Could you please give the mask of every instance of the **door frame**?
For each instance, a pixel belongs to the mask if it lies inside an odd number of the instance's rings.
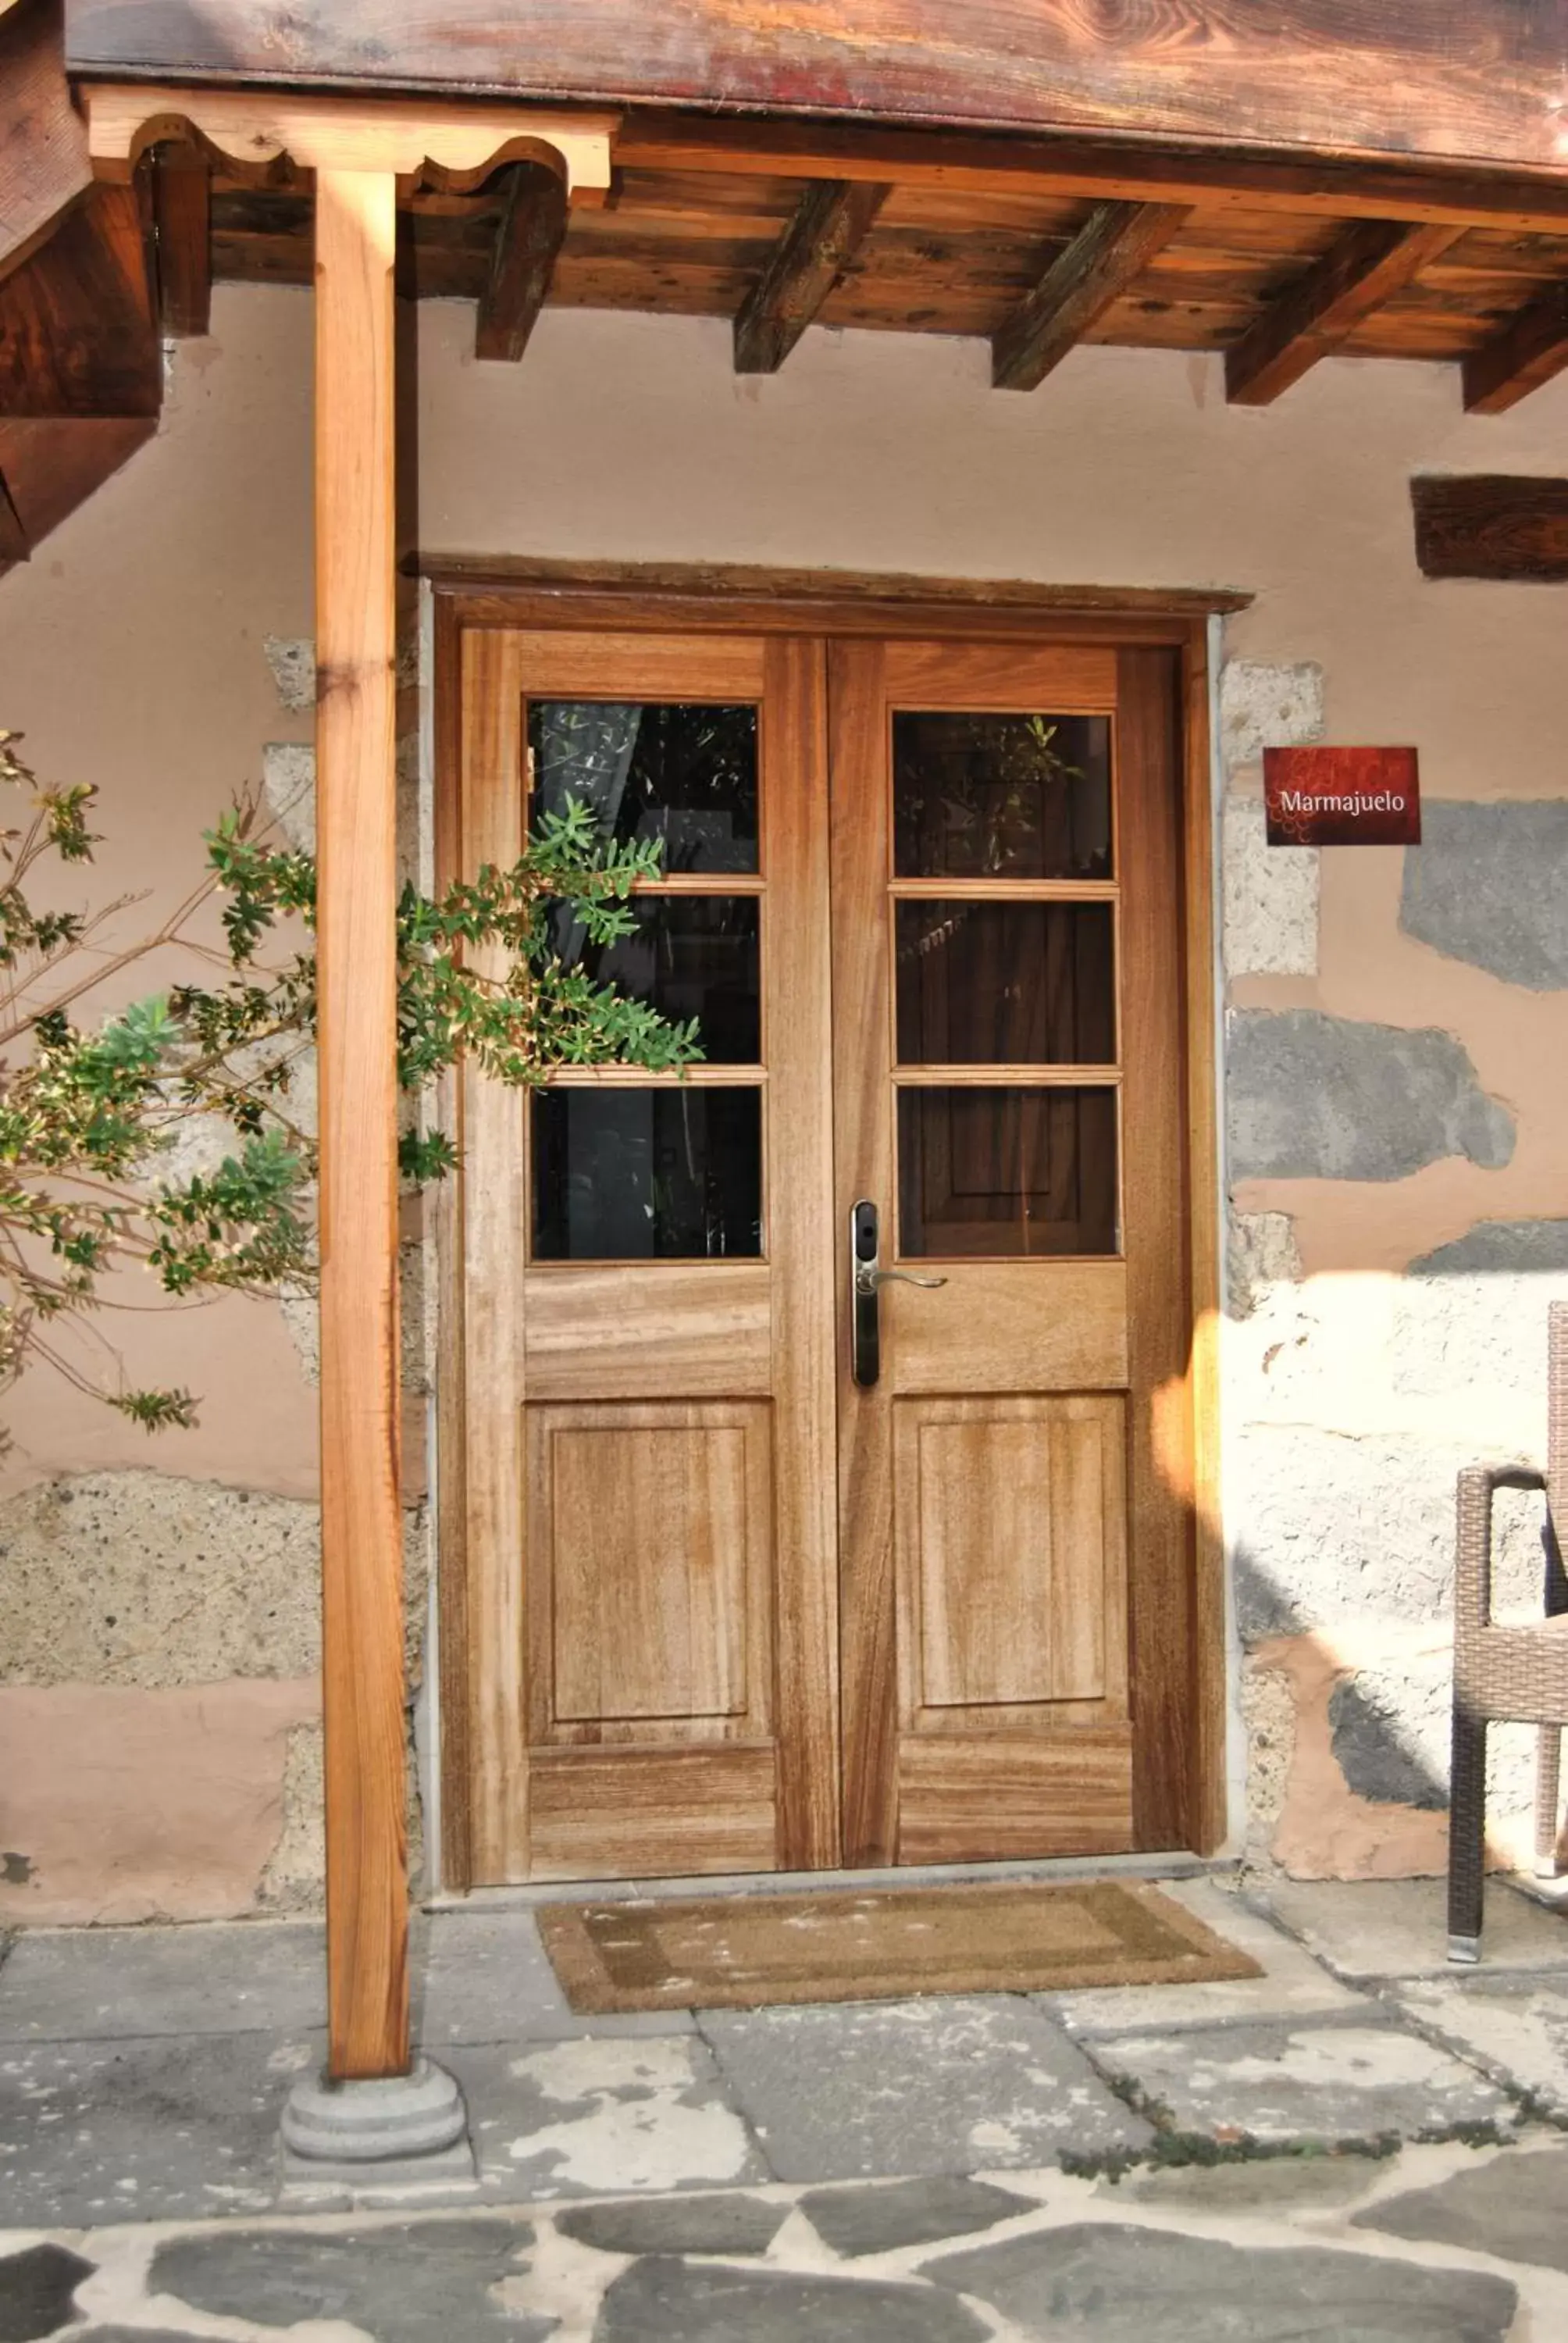
[[[462,641],[475,629],[517,628],[661,633],[968,638],[997,644],[1077,640],[1170,647],[1180,655],[1179,759],[1186,1267],[1191,1322],[1186,1377],[1160,1393],[1154,1432],[1161,1471],[1188,1503],[1193,1584],[1185,1773],[1175,1800],[1187,1848],[1211,1854],[1227,1835],[1227,1648],[1223,1544],[1221,1523],[1219,1331],[1222,1262],[1215,963],[1215,814],[1211,781],[1209,618],[1251,599],[1230,592],[1085,588],[689,565],[428,559],[419,565],[434,590],[434,849],[437,888],[456,878],[463,861],[460,764]],[[437,1278],[437,1383],[434,1413],[438,1672],[436,1700],[442,1888],[458,1893],[471,1886],[475,1870],[472,1793],[477,1654],[470,1634],[463,1193],[460,1175],[437,1188],[431,1216]],[[437,1110],[462,1147],[460,1087],[452,1081]]]

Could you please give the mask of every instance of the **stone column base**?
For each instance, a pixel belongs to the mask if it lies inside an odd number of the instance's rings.
[[[433,2062],[419,2056],[407,2076],[334,2083],[323,2074],[299,2077],[291,2090],[281,2121],[283,2177],[286,2194],[348,2196],[364,2202],[412,2192],[471,2188],[477,2181],[464,2100],[457,2080]]]

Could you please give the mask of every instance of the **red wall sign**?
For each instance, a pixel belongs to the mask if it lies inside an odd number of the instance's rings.
[[[1379,845],[1420,843],[1421,832],[1417,751],[1410,747],[1299,747],[1264,749],[1266,840],[1270,845]]]

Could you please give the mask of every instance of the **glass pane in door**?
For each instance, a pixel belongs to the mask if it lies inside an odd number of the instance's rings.
[[[532,1258],[541,1261],[758,1258],[762,1251],[761,1094],[759,1088],[682,1085],[589,1085],[542,1090],[531,1099]]]
[[[762,1058],[760,1004],[760,903],[756,896],[638,893],[628,904],[637,932],[605,944],[591,943],[568,905],[557,905],[549,914],[553,946],[565,966],[578,967],[592,980],[649,1004],[671,1022],[697,1021],[703,1060],[709,1064],[758,1065]]]
[[[977,1085],[901,1087],[898,1094],[899,1249],[904,1257],[994,1258],[1114,1254],[1118,1250],[1118,1093],[1110,1087],[1070,1086],[1030,1087]]]
[[[605,832],[621,841],[653,839],[663,843],[665,875],[751,872],[759,869],[758,711],[756,706],[535,699],[528,706],[528,736],[532,785],[531,818],[562,809],[568,796],[587,803]]]
[[[1103,880],[1112,876],[1111,723],[1107,717],[900,709],[893,716],[894,869],[897,878]]]
[[[906,899],[894,904],[898,1060],[902,1064],[1114,1064],[1116,1053],[1112,905],[1019,901]]]

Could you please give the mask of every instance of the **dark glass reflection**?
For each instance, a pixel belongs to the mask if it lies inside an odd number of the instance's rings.
[[[1113,916],[1110,903],[1075,904],[925,900],[899,901],[895,908],[898,1057],[902,1063],[1111,1064],[1115,1061]]]
[[[1110,721],[1107,718],[994,713],[900,711],[893,716],[895,874],[900,877],[1100,879],[1111,876]]]
[[[531,1101],[534,1259],[638,1261],[676,1257],[759,1257],[761,1251],[761,1100],[759,1089],[684,1086],[542,1090]]]
[[[758,719],[755,706],[539,700],[528,705],[528,732],[533,778],[532,810],[559,810],[568,796],[587,802],[608,834],[621,841],[657,839],[663,843],[666,873],[749,872],[758,870]]]
[[[904,1256],[992,1257],[1108,1254],[1117,1252],[1117,1095],[1111,1089],[998,1087],[902,1088],[898,1098],[900,1250]]]
[[[589,941],[567,906],[557,906],[550,914],[554,947],[567,966],[580,966],[591,979],[651,1005],[674,1023],[697,1019],[703,1056],[708,1062],[756,1064],[761,1061],[759,899],[695,895],[635,896],[628,906],[637,922],[637,934],[598,946]]]

